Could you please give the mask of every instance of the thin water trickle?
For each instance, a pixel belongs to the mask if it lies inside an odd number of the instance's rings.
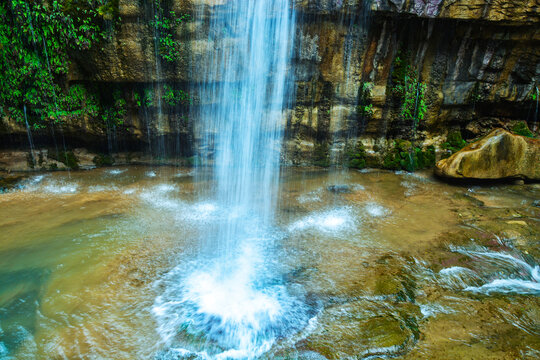
[[[23,110],[28,140],[30,149],[30,153],[32,164],[34,165],[36,164],[35,157],[35,150],[32,136],[30,127],[28,122],[26,105],[23,105]]]
[[[156,119],[155,123],[156,129],[155,128],[156,144],[156,155],[161,158],[164,158],[166,154],[164,136],[164,129],[163,102],[162,98],[163,94],[163,87],[164,81],[162,71],[162,67],[160,51],[160,30],[158,24],[159,22],[163,21],[163,11],[159,2],[152,1],[152,10],[154,26],[154,45],[155,67],[155,79],[153,83],[153,92],[156,103]]]
[[[540,91],[538,87],[536,87],[536,103],[535,116],[533,120],[533,124],[532,129],[533,132],[537,132],[538,130],[538,119],[539,111],[540,95]]]

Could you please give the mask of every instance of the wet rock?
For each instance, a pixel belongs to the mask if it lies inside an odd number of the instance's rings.
[[[353,302],[328,308],[319,317],[317,327],[310,336],[296,344],[296,348],[301,351],[312,351],[322,355],[329,359],[347,358],[362,355],[358,358],[373,356],[393,356],[406,351],[414,342],[418,335],[418,330],[416,322],[417,307],[405,309],[395,308],[391,310],[387,307],[388,311],[381,311],[381,304],[363,300]]]
[[[20,186],[20,182],[26,178],[24,176],[16,175],[8,175],[4,176],[0,175],[0,193],[6,192],[11,190]]]
[[[352,191],[351,187],[348,185],[344,184],[340,184],[338,185],[331,185],[327,187],[327,190],[330,192],[337,194],[351,193]]]
[[[533,180],[540,180],[540,140],[512,134],[502,129],[496,129],[484,138],[470,145],[448,158],[438,162],[436,166],[436,173],[444,177],[458,179],[498,179],[515,178]]]

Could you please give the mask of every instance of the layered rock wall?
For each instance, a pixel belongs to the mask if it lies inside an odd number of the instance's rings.
[[[536,0],[508,1],[494,0],[294,0],[297,13],[297,30],[294,60],[290,69],[295,79],[295,99],[282,118],[286,131],[285,160],[291,163],[308,162],[317,144],[325,143],[337,151],[348,140],[361,139],[368,145],[383,144],[390,138],[411,138],[413,124],[399,117],[400,106],[394,95],[392,77],[397,57],[406,57],[427,87],[425,97],[428,112],[414,132],[414,138],[425,143],[438,142],[451,129],[459,129],[466,135],[473,137],[511,120],[526,120],[534,127],[534,95],[540,82],[540,2]],[[174,64],[157,60],[155,32],[150,23],[155,13],[152,2],[137,0],[119,0],[119,23],[110,30],[112,39],[90,53],[75,54],[69,77],[71,83],[97,84],[101,89],[120,88],[127,100],[128,110],[124,125],[113,131],[92,124],[92,119],[64,125],[63,132],[72,147],[82,141],[84,146],[98,145],[109,150],[158,148],[170,154],[190,156],[202,129],[198,128],[198,107],[207,105],[210,100],[197,98],[201,78],[201,64],[213,53],[227,50],[227,43],[234,41],[234,33],[219,43],[210,31],[209,20],[223,9],[222,4],[230,0],[172,0],[165,3],[168,11],[191,14],[192,20],[178,28],[176,36],[180,42],[182,55]],[[153,88],[155,99],[161,95],[163,83],[189,91],[194,98],[191,107],[168,106],[157,100],[144,112],[135,106],[134,94],[137,89]],[[10,146],[24,143],[26,129],[4,119],[2,132],[11,136]],[[362,112],[362,106],[370,106],[369,117]],[[368,86],[369,98],[363,97],[363,89]],[[46,140],[48,132],[35,135]]]

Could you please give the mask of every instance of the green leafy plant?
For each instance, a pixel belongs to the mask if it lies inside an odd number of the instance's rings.
[[[442,157],[445,158],[450,156],[465,147],[468,143],[463,139],[460,131],[453,131],[448,134],[445,142],[441,146],[442,149],[446,150],[446,153]]]
[[[113,91],[113,102],[111,106],[104,109],[102,116],[103,122],[108,126],[114,126],[123,125],[125,117],[127,113],[127,105],[126,100],[122,97],[122,93],[118,90]]]
[[[323,143],[317,144],[314,147],[313,158],[313,164],[316,166],[325,167],[329,167],[330,165],[329,147],[328,143],[324,142]]]
[[[428,110],[425,98],[427,86],[418,80],[419,76],[416,70],[413,69],[408,60],[408,56],[403,56],[400,51],[394,60],[394,65],[392,75],[392,81],[393,85],[392,92],[398,99],[400,103],[400,117],[405,121],[412,123],[413,129],[414,134],[419,124],[424,118]]]
[[[103,20],[96,8],[104,4],[106,0],[62,0],[40,1],[11,0],[0,3],[0,116],[6,116],[18,121],[24,121],[23,107],[26,107],[28,123],[35,128],[40,128],[49,123],[60,122],[66,114],[66,105],[71,105],[68,100],[77,94],[67,92],[71,89],[66,86],[66,77],[70,63],[69,53],[85,51],[91,48],[106,37],[102,28]]]
[[[525,121],[520,121],[515,124],[511,129],[511,130],[514,134],[531,138],[535,138],[535,134],[529,129]]]
[[[383,168],[391,170],[405,170],[410,172],[421,169],[432,167],[435,163],[435,150],[434,146],[429,146],[425,149],[414,147],[410,141],[398,139],[394,141],[393,147],[388,151],[383,160]]]
[[[344,151],[345,158],[344,165],[350,168],[361,169],[366,168],[366,151],[362,142],[358,141],[355,145],[346,144]]]
[[[165,84],[163,93],[162,97],[166,104],[170,106],[175,106],[180,104],[185,105],[192,105],[193,101],[189,94],[182,90],[175,90],[171,87]]]
[[[361,84],[359,91],[357,111],[360,116],[364,119],[371,119],[374,113],[373,104],[371,103],[372,95],[373,83],[365,82]]]
[[[176,33],[179,26],[191,19],[190,14],[181,14],[177,15],[174,11],[165,12],[160,1],[154,1],[155,12],[154,19],[150,24],[154,29],[156,34],[156,39],[158,47],[158,53],[162,59],[170,63],[175,62],[181,58],[182,54],[180,48],[181,43],[176,38]]]
[[[92,161],[97,167],[112,166],[114,163],[115,162],[113,157],[109,155],[105,154],[99,154],[95,156]]]
[[[64,164],[67,168],[75,170],[79,170],[79,160],[74,153],[70,150],[60,151],[57,153],[54,151],[48,151],[48,157],[52,159],[60,162]],[[58,167],[54,163],[50,165],[50,169],[54,170]],[[52,165],[55,169],[51,168]]]

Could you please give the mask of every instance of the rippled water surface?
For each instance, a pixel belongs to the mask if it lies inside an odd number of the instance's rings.
[[[224,207],[212,198],[201,198],[200,190],[213,185],[197,182],[192,169],[170,168],[121,167],[80,172],[33,175],[24,181],[22,189],[0,195],[0,359],[148,359],[273,358],[327,359],[348,358],[454,359],[535,359],[540,357],[540,284],[539,251],[540,186],[532,185],[452,186],[437,182],[428,175],[371,171],[334,172],[285,169],[282,174],[276,224],[261,226],[257,214]],[[244,217],[245,233],[258,239],[239,249],[237,259],[226,264],[217,260],[223,249],[206,250],[213,244],[205,235],[235,216]]]

